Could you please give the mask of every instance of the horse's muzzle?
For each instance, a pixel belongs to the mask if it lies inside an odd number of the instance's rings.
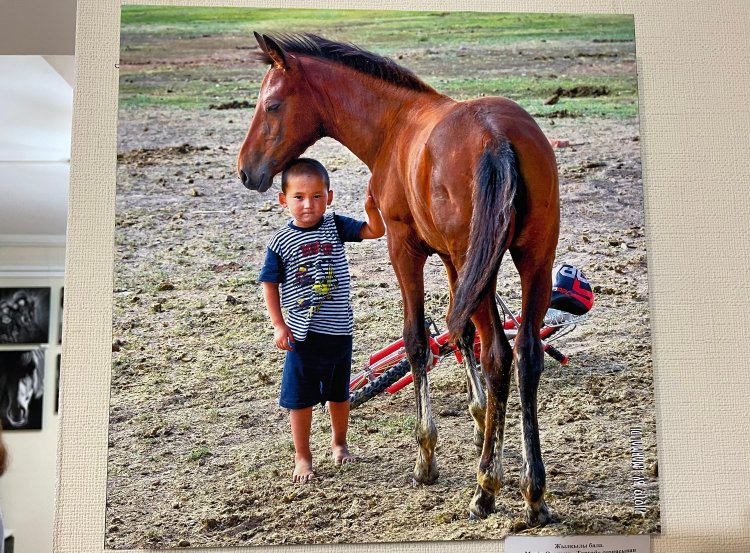
[[[239,169],[239,176],[243,185],[250,190],[254,190],[262,193],[269,189],[272,183],[272,179],[268,177],[266,172],[261,173],[259,177],[255,178],[248,172],[243,169]]]
[[[248,175],[243,169],[239,169],[239,176],[243,185],[247,188],[252,190],[253,189],[252,183],[249,176]]]

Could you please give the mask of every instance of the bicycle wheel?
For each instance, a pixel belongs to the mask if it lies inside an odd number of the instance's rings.
[[[351,393],[367,385],[382,375],[382,374],[405,358],[405,352],[402,346],[400,349],[393,351],[387,355],[369,363],[366,367],[351,377],[349,387]]]
[[[350,409],[356,408],[372,398],[380,394],[407,374],[410,370],[410,366],[408,361],[404,359],[385,371],[379,376],[361,388],[354,391],[350,394]]]

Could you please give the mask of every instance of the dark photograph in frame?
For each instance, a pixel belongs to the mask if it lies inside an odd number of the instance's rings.
[[[30,287],[26,288],[0,288],[0,344],[27,344],[48,343],[49,339],[50,307],[50,288]]]
[[[23,430],[42,430],[42,414],[44,383],[44,368],[45,356],[43,351],[39,349],[32,350],[6,350],[0,351],[0,418],[4,431]]]

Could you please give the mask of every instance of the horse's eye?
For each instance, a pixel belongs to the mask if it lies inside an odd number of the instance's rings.
[[[266,107],[266,111],[269,112],[274,112],[278,110],[280,106],[280,102],[273,102],[275,103],[268,104]]]

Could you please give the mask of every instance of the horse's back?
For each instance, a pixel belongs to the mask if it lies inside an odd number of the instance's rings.
[[[549,167],[555,168],[554,153],[546,137],[532,116],[518,104],[508,98],[500,97],[486,97],[457,103],[434,128],[430,138],[430,147],[434,149],[451,148],[459,148],[466,151],[469,158],[478,156],[475,152],[481,153],[486,147],[495,147],[504,142],[511,144],[519,157],[526,155],[535,155],[535,162],[543,162]]]
[[[554,152],[548,140],[532,116],[512,100],[501,97],[486,97],[454,104],[432,128],[416,162],[416,186],[422,188],[423,195],[428,198],[435,228],[441,235],[454,237],[443,242],[456,242],[456,236],[462,236],[457,227],[467,224],[473,210],[475,180],[478,167],[484,155],[496,153],[504,143],[510,145],[514,153],[518,172],[523,183],[523,202],[515,207],[522,219],[538,227],[544,218],[545,224],[559,219],[557,170]],[[451,250],[465,248],[462,239],[447,248]],[[525,232],[521,229],[519,238],[522,242]]]
[[[427,161],[434,166],[431,172],[433,176],[439,176],[443,173],[452,180],[464,183],[468,180],[473,180],[475,168],[486,151],[507,143],[513,148],[523,177],[533,186],[544,188],[557,188],[557,170],[554,152],[548,140],[532,116],[514,101],[503,97],[486,97],[479,99],[456,103],[434,126],[425,145],[422,162]]]

